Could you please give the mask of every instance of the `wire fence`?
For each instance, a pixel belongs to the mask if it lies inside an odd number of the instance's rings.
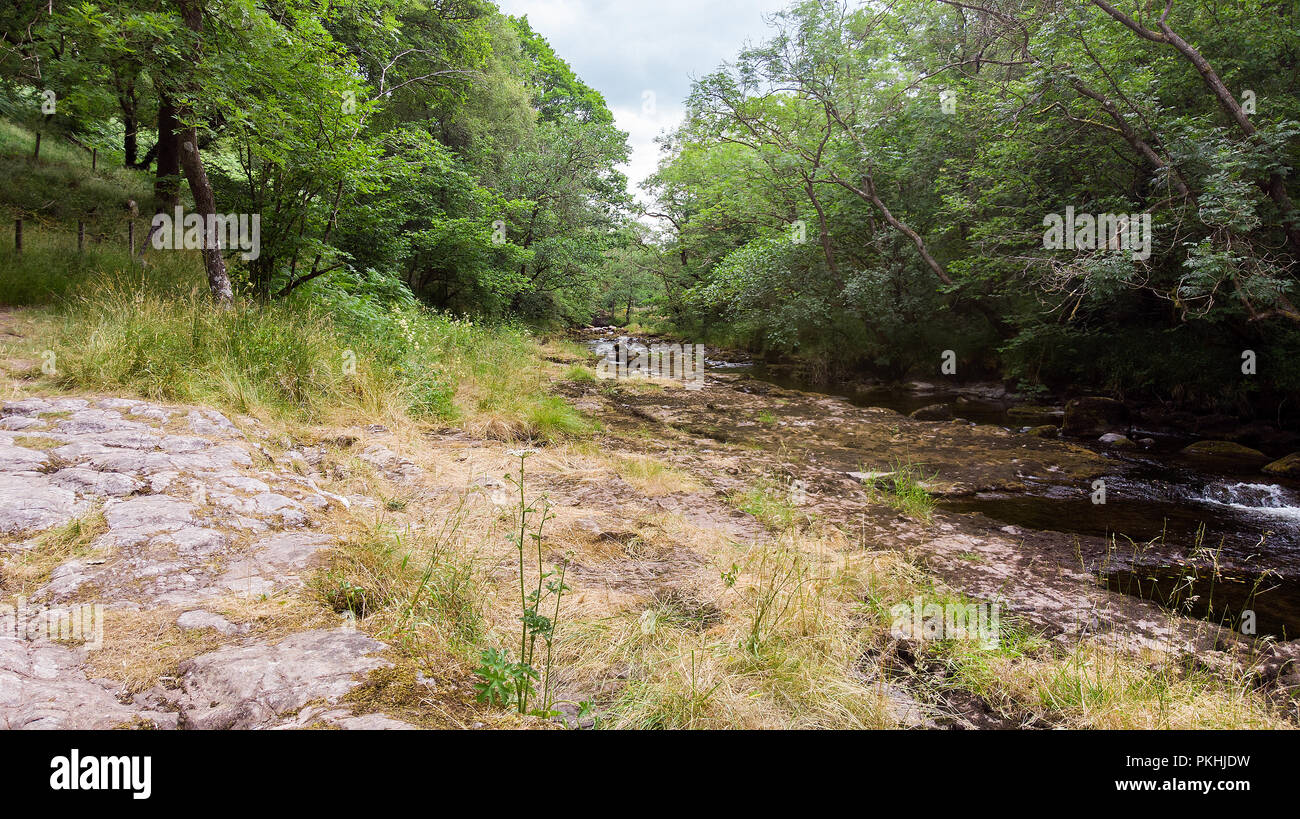
[[[137,233],[139,220],[134,218],[124,219],[123,228],[117,235],[117,240],[123,241],[123,246],[133,258],[136,254],[137,246]],[[22,255],[24,248],[24,237],[27,221],[22,215],[14,218],[13,243],[14,250],[17,255]],[[85,253],[88,235],[86,220],[77,220],[76,236],[78,253]],[[91,240],[98,244],[114,241],[113,233],[90,234]],[[147,236],[148,230],[146,225],[143,236]],[[42,227],[43,232],[48,228]]]

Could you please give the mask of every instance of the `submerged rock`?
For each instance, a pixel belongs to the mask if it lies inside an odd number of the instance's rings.
[[[1233,442],[1209,440],[1197,442],[1183,449],[1182,454],[1200,460],[1245,465],[1261,465],[1268,462],[1268,456],[1257,450]]]
[[[1107,446],[1120,449],[1131,449],[1137,445],[1126,436],[1118,433],[1109,433],[1099,437],[1098,442]]]
[[[1267,464],[1261,470],[1268,474],[1286,477],[1300,477],[1300,452],[1296,452],[1277,460]]]
[[[1008,409],[1007,414],[1009,420],[1023,426],[1037,427],[1049,425],[1054,427],[1062,420],[1063,412],[1059,409],[1042,406],[1025,405],[1027,406],[1015,406]]]
[[[945,421],[952,420],[953,416],[951,407],[947,404],[940,403],[926,406],[912,412],[909,417],[915,420],[928,421]]]

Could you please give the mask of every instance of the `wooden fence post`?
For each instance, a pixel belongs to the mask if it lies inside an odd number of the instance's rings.
[[[77,235],[78,249],[78,253],[83,253],[85,244],[85,224],[84,220],[78,220],[78,230]]]
[[[135,249],[135,224],[134,220],[128,220],[128,241],[129,253],[132,258],[134,257]]]
[[[95,171],[97,168],[97,148],[92,148],[92,171]]]
[[[41,132],[37,131],[35,137],[36,135],[33,157],[34,160],[39,158],[42,136]]]
[[[15,219],[15,253],[21,255],[23,248],[23,218],[20,216]]]

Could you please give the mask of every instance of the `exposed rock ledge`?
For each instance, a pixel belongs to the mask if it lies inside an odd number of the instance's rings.
[[[177,678],[130,696],[121,684],[95,677],[90,670],[93,647],[16,634],[12,615],[0,635],[0,728],[103,729],[132,725],[165,728],[262,728],[322,725],[345,728],[402,728],[411,726],[381,714],[356,714],[336,704],[369,671],[389,665],[383,643],[348,628],[316,628],[265,641],[245,636],[245,628],[203,607],[218,600],[262,598],[299,587],[334,539],[311,528],[330,507],[349,504],[297,472],[292,454],[278,463],[219,412],[116,398],[30,398],[4,403],[0,419],[0,560],[15,559],[36,548],[41,535],[79,518],[103,515],[88,550],[56,567],[26,603],[32,609],[100,603],[105,609],[172,616],[181,631],[222,637],[220,647],[181,662]],[[407,476],[418,468],[386,449],[372,456],[379,466]],[[1,590],[4,604],[13,605],[14,590]],[[103,640],[115,639],[110,627]]]

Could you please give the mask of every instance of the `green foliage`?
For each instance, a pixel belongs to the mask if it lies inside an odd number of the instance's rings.
[[[730,499],[733,505],[752,516],[773,530],[783,531],[793,526],[798,519],[798,509],[792,497],[792,487],[783,484],[774,479],[764,476],[749,487],[732,495]]]
[[[508,650],[499,651],[491,647],[482,651],[480,658],[480,664],[475,673],[481,678],[475,685],[476,694],[481,702],[496,706],[506,706],[512,703],[525,703],[535,692],[533,681],[538,675],[532,667],[520,662],[511,662]]]
[[[884,503],[902,514],[927,524],[931,522],[936,504],[925,484],[926,479],[918,467],[908,462],[896,461],[893,465],[891,471],[867,484],[868,501],[872,503]],[[862,472],[868,471],[863,467]]]
[[[507,18],[484,0],[289,0],[271,5],[245,0],[203,4],[202,32],[191,31],[175,5],[143,0],[64,4],[52,15],[39,4],[25,2],[0,16],[5,48],[0,114],[43,131],[49,151],[67,152],[54,136],[101,148],[105,162],[148,168],[162,139],[158,122],[168,104],[194,127],[219,212],[260,215],[260,252],[234,272],[247,294],[262,299],[284,297],[334,271],[401,282],[426,304],[455,313],[497,318],[514,315],[542,322],[590,316],[606,249],[628,202],[625,179],[614,167],[627,159],[626,135],[616,130],[603,98],[581,80],[526,21]],[[60,179],[40,178],[13,199],[22,210],[71,221],[92,211],[85,195],[52,202],[49,193],[68,187]],[[168,192],[176,186],[159,165],[154,198],[146,185],[132,193],[146,221],[153,205],[171,210]],[[7,133],[0,133],[0,162],[17,165]],[[41,104],[47,90],[57,97],[57,113],[42,117]]]
[[[240,301],[230,310],[213,312],[204,291],[195,287],[202,267],[194,252],[158,253],[145,269],[122,253],[89,250],[80,258],[64,236],[34,230],[22,256],[0,250],[0,299],[11,304],[51,304],[52,336],[42,343],[57,354],[56,381],[80,389],[122,390],[154,398],[213,404],[238,412],[317,420],[334,415],[437,423],[498,424],[513,436],[551,441],[583,436],[590,430],[582,415],[549,391],[531,334],[522,326],[453,318],[421,306],[402,285],[382,276],[356,277],[339,272],[317,279],[285,302]]]
[[[1006,375],[1028,388],[1093,388],[1228,405],[1247,395],[1278,405],[1300,379],[1294,360],[1300,317],[1294,305],[1300,227],[1283,207],[1300,157],[1300,98],[1294,73],[1276,72],[1271,61],[1300,49],[1300,7],[1248,2],[1225,9],[1206,1],[1177,4],[1167,20],[1249,107],[1250,132],[1233,120],[1188,58],[1172,47],[1143,40],[1095,4],[992,3],[975,8],[917,0],[891,4],[885,14],[870,5],[804,0],[775,15],[770,37],[695,84],[684,124],[665,141],[667,155],[648,185],[666,225],[645,258],[666,285],[656,307],[681,334],[735,339],[758,351],[795,354],[826,371],[864,369],[897,379],[932,376],[941,351],[956,350],[962,376]],[[1065,251],[1044,247],[1044,217],[1070,208],[1080,213],[1150,214],[1154,231],[1148,259],[1106,249]],[[1276,351],[1276,368],[1247,383],[1234,366],[1243,348]],[[1280,13],[1289,25],[1261,25]]]
[[[552,571],[544,570],[543,530],[546,523],[554,518],[549,500],[545,496],[530,503],[526,500],[525,462],[531,450],[518,451],[519,470],[517,475],[507,475],[507,480],[519,491],[515,512],[518,521],[517,528],[506,538],[518,555],[517,571],[521,628],[518,661],[511,661],[509,650],[488,649],[482,652],[476,688],[481,701],[503,705],[512,700],[519,714],[531,713],[546,718],[553,716],[553,695],[552,660],[562,598],[570,589],[564,582],[567,566],[567,559]],[[528,705],[537,692],[533,684],[534,679],[541,684],[541,703],[530,711]],[[535,551],[536,565],[531,569],[526,568],[526,553]],[[537,515],[536,529],[530,529],[529,516]],[[543,643],[539,653],[538,639]],[[542,663],[540,672],[535,666]]]

